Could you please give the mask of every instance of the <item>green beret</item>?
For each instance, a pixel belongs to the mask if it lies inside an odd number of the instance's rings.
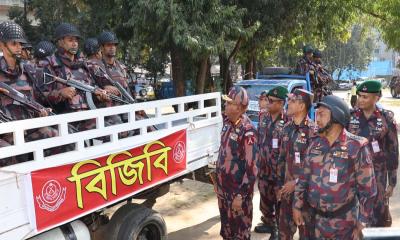
[[[270,89],[267,95],[270,96],[271,96],[284,100],[286,99],[288,92],[287,88],[286,88],[282,86],[278,86],[274,88]]]
[[[374,80],[367,80],[360,84],[357,88],[357,94],[358,92],[373,93],[379,93],[381,90],[382,86],[381,82]]]

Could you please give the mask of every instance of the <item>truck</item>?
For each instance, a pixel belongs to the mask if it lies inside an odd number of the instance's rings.
[[[209,164],[215,163],[219,147],[219,133],[222,127],[221,102],[221,93],[205,94],[139,103],[31,119],[0,123],[0,134],[12,134],[13,145],[1,148],[0,159],[8,159],[24,155],[29,160],[0,168],[0,240],[9,240],[30,239],[34,240],[49,239],[53,240],[70,239],[84,240],[93,239],[121,240],[126,239],[165,239],[167,234],[166,225],[161,215],[151,208],[157,198],[167,193],[171,183],[187,178],[209,182],[208,169]],[[58,136],[29,142],[25,138],[26,132],[50,126],[58,130]],[[71,123],[95,119],[97,127],[84,131],[70,131]],[[127,121],[117,125],[106,126],[105,121],[109,116],[127,114]],[[65,152],[50,151],[66,145],[75,147]],[[119,207],[109,219],[106,211],[115,206]],[[148,118],[135,118],[142,111],[147,112]],[[186,111],[184,106],[194,102],[196,107]],[[121,132],[134,131],[134,135],[122,137]],[[132,202],[138,199],[143,199],[142,204]],[[168,111],[175,106],[177,111]]]
[[[257,74],[257,79],[245,80],[240,81],[235,84],[246,89],[249,96],[249,104],[247,114],[255,125],[257,127],[258,119],[259,108],[258,101],[256,96],[261,94],[262,91],[267,91],[277,86],[282,86],[287,88],[290,93],[294,92],[294,90],[298,88],[305,89],[311,92],[311,87],[309,77],[310,77],[308,72],[306,75],[278,74],[279,75]],[[310,117],[314,117],[314,109],[312,109],[310,113]]]

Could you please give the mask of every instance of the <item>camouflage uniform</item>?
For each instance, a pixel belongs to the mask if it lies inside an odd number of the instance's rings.
[[[32,80],[28,78],[26,74],[21,70],[22,66],[17,65],[17,66],[14,70],[10,70],[4,57],[0,57],[0,81],[10,86],[33,100],[37,100],[37,94],[34,90],[33,84]],[[11,117],[15,120],[20,120],[33,118],[39,116],[37,113],[18,102],[15,101],[7,96],[0,94],[0,99],[2,107],[7,115]],[[32,141],[40,139],[48,138],[57,136],[58,132],[56,129],[49,127],[42,128],[30,130],[26,132],[25,141]],[[2,137],[1,146],[13,145],[13,140],[12,135],[8,134],[2,134],[1,139]],[[13,157],[14,161],[3,161],[0,163],[0,167],[17,163],[22,162],[28,160],[24,157],[18,157],[14,159]]]
[[[304,56],[304,57],[298,60],[296,67],[296,73],[302,75],[306,75],[310,70],[314,70],[314,67],[311,61],[309,60]]]
[[[277,164],[279,155],[279,151],[282,135],[284,125],[287,121],[287,117],[285,113],[280,114],[277,119],[273,120],[271,116],[268,112],[262,110],[260,112],[258,128],[259,156],[259,163],[258,186],[260,194],[260,209],[263,215],[263,221],[265,225],[272,226],[276,225],[279,211],[276,193],[279,189],[277,182]]]
[[[353,134],[367,138],[369,141],[368,147],[369,146],[375,173],[378,191],[374,205],[374,212],[372,226],[383,226],[383,216],[385,199],[383,198],[388,184],[391,186],[395,187],[397,182],[397,173],[399,153],[398,152],[398,147],[397,126],[394,117],[394,113],[391,111],[377,108],[377,110],[371,115],[369,119],[366,119],[361,109],[356,109],[351,112],[351,120],[348,129]],[[374,146],[376,142],[380,146],[378,147]]]
[[[307,116],[300,125],[296,125],[293,121],[289,121],[284,127],[282,135],[282,140],[278,162],[277,176],[279,189],[286,183],[297,179],[301,176],[304,165],[304,160],[306,156],[306,150],[309,144],[310,140],[315,134],[315,123],[310,119]],[[292,239],[296,231],[297,227],[293,220],[292,213],[292,205],[294,194],[292,193],[289,197],[281,199],[279,221],[279,234],[281,239]],[[299,229],[300,237],[301,239],[305,239],[310,235],[305,227],[304,229]],[[306,213],[305,211],[304,213],[307,218]]]
[[[315,239],[353,239],[352,235],[357,225],[357,222],[367,224],[372,215],[374,197],[376,194],[376,184],[374,176],[372,162],[366,139],[352,134],[343,129],[338,138],[331,147],[326,137],[316,136],[312,138],[308,148],[304,164],[303,174],[299,175],[299,179],[296,185],[293,206],[295,209],[302,210],[308,205],[308,212],[313,212],[312,222],[315,227]],[[331,169],[336,169],[336,178],[331,176]],[[359,203],[359,207],[357,209],[357,199]]]
[[[315,77],[312,75],[309,77],[313,78],[311,82],[313,83],[312,88],[314,93],[315,99],[314,97],[314,102],[319,102],[322,98],[324,96],[331,95],[331,91],[329,87],[329,86],[333,81],[332,77],[329,73],[322,65],[322,64],[313,63],[313,69],[315,70],[314,74],[317,74],[318,82],[315,81]]]
[[[256,131],[247,115],[243,114],[239,118],[236,123],[232,123],[227,117],[224,117],[224,122],[221,134],[221,141],[216,168],[216,188],[221,221],[221,229],[220,234],[225,239],[236,239],[245,240],[250,239],[250,235],[252,222],[252,212],[253,208],[252,204],[253,194],[257,173],[257,163],[258,155]],[[248,104],[248,99],[247,94],[243,88],[235,87],[230,92],[228,97],[237,101],[246,101],[246,107]],[[232,209],[232,204],[234,200],[240,194],[242,198],[242,210],[238,212]]]

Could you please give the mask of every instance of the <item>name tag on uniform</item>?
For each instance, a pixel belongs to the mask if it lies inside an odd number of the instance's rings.
[[[295,162],[296,164],[300,164],[301,163],[300,152],[295,152]]]
[[[330,171],[329,182],[332,183],[337,183],[338,175],[338,170],[335,168],[331,168]]]
[[[380,152],[380,149],[378,141],[374,140],[372,143],[373,152],[376,153]]]
[[[277,149],[278,147],[278,139],[277,138],[273,138],[272,141],[272,147],[273,149]]]

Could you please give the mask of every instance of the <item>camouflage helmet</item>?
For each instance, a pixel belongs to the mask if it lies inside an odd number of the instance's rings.
[[[81,38],[81,36],[80,32],[77,28],[77,27],[69,23],[62,23],[58,25],[55,30],[55,39],[58,40],[64,37],[69,36],[80,38]]]
[[[97,53],[100,49],[100,46],[98,41],[97,38],[89,38],[85,40],[83,48],[83,52],[88,56],[90,56]]]
[[[0,24],[0,41],[4,42],[15,41],[20,43],[25,44],[27,43],[26,39],[25,34],[21,26],[11,21],[7,21]]]
[[[53,54],[56,49],[56,47],[49,41],[44,41],[41,41],[35,46],[34,51],[34,57],[40,59],[42,59]]]
[[[338,123],[344,127],[345,127],[349,124],[351,115],[350,114],[350,110],[347,104],[340,98],[336,96],[332,95],[328,95],[323,98],[322,101],[317,103],[315,108],[318,108],[322,106],[329,109],[331,112],[331,119],[334,123]]]
[[[22,48],[25,49],[29,49],[29,50],[33,48],[32,44],[30,43],[24,43],[23,45],[22,43]]]
[[[109,31],[104,31],[99,35],[98,40],[100,45],[105,45],[103,44],[109,43],[118,44],[119,42],[116,36],[113,32]]]
[[[229,95],[222,95],[222,99],[228,102],[230,102],[234,103],[238,105],[242,105],[246,107],[248,106],[249,102],[249,100],[247,92],[243,87],[237,86],[235,86],[231,88],[228,94]]]
[[[322,58],[322,52],[320,50],[316,49],[313,51],[313,57],[316,58]]]

